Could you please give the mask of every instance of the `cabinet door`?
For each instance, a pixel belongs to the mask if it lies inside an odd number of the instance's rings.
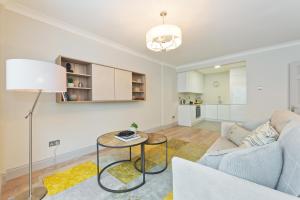
[[[209,119],[217,120],[218,118],[218,114],[217,105],[206,105],[206,118]]]
[[[187,90],[187,73],[183,72],[184,73],[178,73],[177,76],[177,91],[180,92],[186,92]]]
[[[125,70],[115,69],[115,100],[132,100],[132,72],[126,71]]]
[[[105,100],[114,100],[114,68],[93,64],[92,67],[92,100],[95,101],[100,100],[98,101]]]
[[[233,121],[242,122],[246,120],[246,105],[231,105],[230,107],[230,111],[231,121]]]
[[[204,89],[204,79],[203,74],[198,73],[200,74],[198,76],[199,82],[198,91],[199,93],[203,93]]]
[[[230,106],[228,105],[218,105],[218,120],[230,120]]]

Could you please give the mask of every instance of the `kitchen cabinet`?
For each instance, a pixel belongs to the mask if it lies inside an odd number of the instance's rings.
[[[118,69],[115,69],[115,75],[114,82],[115,90],[114,88],[115,94],[115,100],[132,100],[132,72]]]
[[[216,105],[207,105],[205,106],[206,108],[205,113],[205,117],[206,119],[217,120],[218,118],[218,106]]]
[[[230,120],[230,107],[232,106],[228,105],[217,105],[218,109],[218,120]]]
[[[201,119],[202,118],[196,118],[196,105],[179,105],[178,108],[178,125],[185,126],[191,126],[195,123]]]
[[[92,75],[93,73],[92,80],[92,85],[93,83],[92,92],[92,100],[95,101],[110,100],[114,100],[114,77],[115,69],[110,67],[103,66],[95,64],[92,64]]]
[[[203,93],[203,76],[202,74],[195,71],[189,71],[191,72],[186,72],[178,73],[177,78],[177,91],[180,92],[185,93],[183,92],[190,93]]]
[[[245,121],[246,119],[246,105],[231,105],[230,108],[230,117],[231,115],[230,120],[233,121]]]
[[[242,105],[224,104],[207,104],[201,106],[201,117],[202,117],[207,120],[220,121],[232,121],[241,122],[246,120],[246,105]]]

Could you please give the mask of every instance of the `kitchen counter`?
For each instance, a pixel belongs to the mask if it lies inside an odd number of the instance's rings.
[[[192,104],[182,104],[178,106],[178,125],[185,126],[191,126],[195,123],[196,123],[201,120],[201,117],[196,118],[196,107],[200,105]]]

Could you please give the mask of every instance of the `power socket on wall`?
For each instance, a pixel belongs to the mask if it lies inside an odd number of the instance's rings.
[[[54,140],[49,142],[49,147],[57,146],[60,145],[60,140]]]

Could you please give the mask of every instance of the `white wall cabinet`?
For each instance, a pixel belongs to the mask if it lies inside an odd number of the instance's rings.
[[[110,67],[103,66],[94,64],[92,64],[92,75],[93,73],[92,80],[92,86],[93,84],[92,91],[92,100],[95,101],[99,101],[104,100],[102,101],[109,100],[114,100],[115,96],[114,91],[115,86],[114,79],[115,69]]]
[[[115,94],[115,100],[132,100],[132,72],[118,69],[115,69],[115,75],[114,82],[115,90],[114,88]]]
[[[177,76],[177,91],[180,92],[185,93],[183,92],[192,93],[203,93],[203,75],[199,73],[194,71],[189,71],[191,72],[186,72],[178,73]]]

